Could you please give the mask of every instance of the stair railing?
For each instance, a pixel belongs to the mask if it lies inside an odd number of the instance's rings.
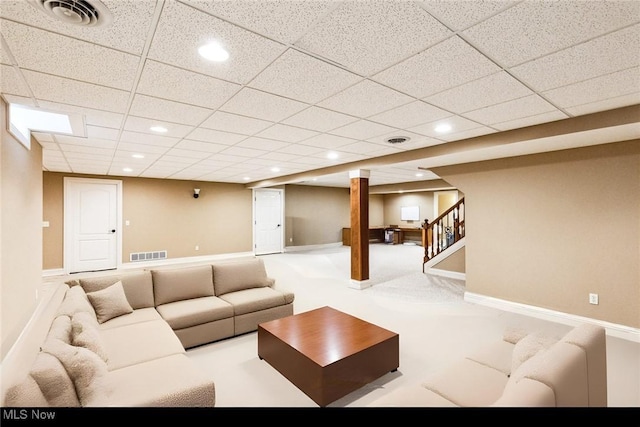
[[[465,236],[465,206],[464,197],[455,204],[430,223],[425,219],[422,232],[422,245],[425,251],[423,259],[423,272],[424,270],[424,264],[445,250]]]

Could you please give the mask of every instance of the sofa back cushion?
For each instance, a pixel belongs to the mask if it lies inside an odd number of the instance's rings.
[[[210,265],[180,268],[152,270],[154,296],[156,306],[172,302],[207,296],[214,296],[214,288],[212,274],[212,269]]]
[[[152,276],[150,271],[141,271],[126,274],[103,277],[87,278],[79,279],[78,281],[81,287],[88,293],[99,291],[108,287],[121,280],[127,300],[133,309],[154,307],[154,297]]]
[[[215,295],[218,296],[232,292],[246,289],[269,286],[272,282],[267,275],[263,260],[259,258],[253,258],[245,260],[220,262],[213,265],[213,276]]]
[[[75,387],[72,380],[67,371],[59,359],[53,355],[45,352],[40,352],[30,372],[31,377],[35,380],[49,405],[56,407],[75,407],[80,406],[80,402],[76,393]]]
[[[96,314],[82,287],[72,286],[67,291],[57,311],[56,316],[65,315],[70,317],[77,312],[82,311],[88,312],[94,315]]]

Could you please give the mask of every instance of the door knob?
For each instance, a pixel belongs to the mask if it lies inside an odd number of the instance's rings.
[[[116,231],[117,230],[113,229],[112,228],[111,233],[115,233]]]

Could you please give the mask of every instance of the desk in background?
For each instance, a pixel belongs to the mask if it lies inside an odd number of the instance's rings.
[[[385,230],[393,230],[393,242],[389,242],[389,244],[401,244],[410,242],[423,246],[423,227],[415,227],[411,228],[407,227],[369,227],[369,243],[385,243]],[[350,228],[342,228],[342,242],[344,246],[350,246],[351,230]]]

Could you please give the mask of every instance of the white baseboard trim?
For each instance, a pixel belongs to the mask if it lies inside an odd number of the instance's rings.
[[[607,335],[635,342],[640,343],[640,329],[629,327],[624,325],[616,324],[596,319],[579,316],[538,307],[508,301],[469,292],[465,292],[464,297],[465,301],[506,311],[520,314],[553,322],[574,326],[583,323],[595,324],[605,328]]]
[[[336,242],[338,243],[321,244],[315,245],[293,246],[289,246],[285,247],[285,252],[292,252],[312,250],[322,249],[334,247],[340,247],[344,245],[340,242]]]
[[[43,270],[42,275],[43,277],[47,277],[64,275],[67,273],[61,268],[57,269],[53,269]]]
[[[465,281],[466,279],[466,274],[464,273],[445,270],[439,269],[431,268],[426,271],[427,275],[428,274],[440,276]]]

